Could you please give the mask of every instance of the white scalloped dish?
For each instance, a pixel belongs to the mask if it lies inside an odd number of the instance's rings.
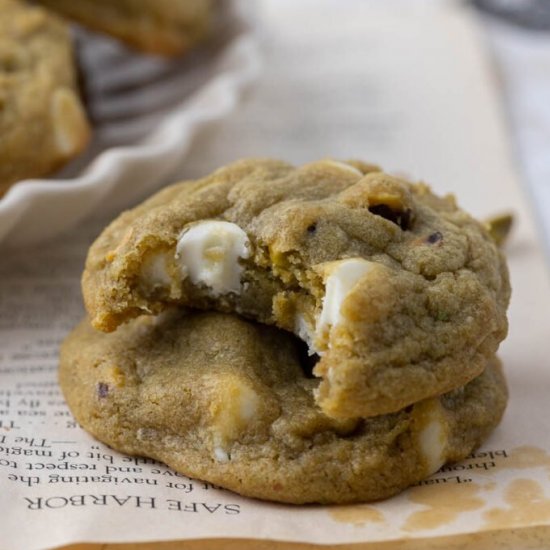
[[[78,54],[83,70],[85,97],[94,132],[92,141],[85,153],[51,178],[19,181],[0,200],[0,241],[11,245],[32,243],[50,238],[78,222],[106,200],[129,204],[148,191],[153,190],[180,164],[188,149],[193,135],[205,123],[222,118],[232,111],[242,90],[259,73],[258,47],[250,29],[250,22],[240,9],[237,1],[228,3],[218,22],[213,40],[180,59],[169,60],[133,53],[109,39],[79,30],[77,34]]]

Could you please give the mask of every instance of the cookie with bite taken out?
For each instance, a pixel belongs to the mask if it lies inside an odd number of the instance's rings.
[[[313,372],[321,380],[314,398],[327,417],[346,419],[393,413],[411,404],[460,388],[481,374],[507,332],[506,310],[511,292],[504,258],[485,226],[458,207],[453,196],[439,197],[424,183],[412,183],[385,173],[375,166],[356,161],[323,160],[298,167],[277,160],[253,160],[238,161],[198,181],[178,183],[163,190],[133,210],[127,211],[107,227],[90,249],[83,278],[83,294],[93,327],[108,332],[142,314],[156,314],[174,305],[232,313],[294,333],[308,345],[309,353],[319,358]]]

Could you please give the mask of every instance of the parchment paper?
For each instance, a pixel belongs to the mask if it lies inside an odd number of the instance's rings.
[[[201,132],[180,177],[195,177],[241,156],[277,156],[299,163],[329,155],[342,158],[359,157],[430,182],[438,192],[455,191],[461,205],[480,217],[512,209],[518,221],[507,248],[514,292],[510,313],[510,334],[500,351],[508,377],[512,397],[503,422],[483,447],[461,463],[447,466],[428,480],[390,500],[368,505],[323,507],[294,507],[250,500],[175,473],[154,461],[123,456],[95,441],[74,422],[61,397],[56,380],[57,352],[60,341],[83,314],[78,283],[87,247],[112,213],[105,204],[103,214],[51,243],[36,248],[2,249],[0,256],[0,546],[1,550],[32,550],[85,542],[122,543],[196,539],[185,548],[280,548],[266,541],[290,541],[295,543],[346,545],[385,549],[399,541],[408,550],[417,539],[427,548],[449,548],[452,540],[472,545],[484,530],[487,549],[502,535],[533,548],[550,541],[550,431],[548,427],[548,360],[550,287],[538,240],[514,168],[495,84],[474,20],[466,11],[443,3],[416,9],[405,3],[396,11],[368,2],[325,0],[271,0],[262,3],[260,25],[269,70],[230,120]],[[177,548],[176,543],[155,543],[142,548]]]

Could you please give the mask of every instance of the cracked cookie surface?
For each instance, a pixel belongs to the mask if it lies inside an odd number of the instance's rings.
[[[72,45],[67,26],[60,20],[39,7],[32,7],[14,0],[0,0],[0,196],[15,182],[27,178],[43,176],[53,171],[78,154],[87,144],[89,137],[89,126],[78,95]]]
[[[309,344],[311,352],[321,356],[313,373],[322,378],[315,399],[327,415],[340,418],[365,417],[397,411],[410,404],[464,385],[480,373],[507,333],[506,311],[510,292],[507,269],[503,257],[483,225],[458,208],[453,197],[436,197],[424,183],[414,184],[386,174],[374,166],[359,162],[320,161],[297,168],[283,162],[268,160],[244,160],[217,171],[205,179],[170,186],[136,208],[124,213],[104,231],[90,249],[83,278],[83,294],[94,327],[108,332],[140,313],[158,313],[170,304],[232,312],[293,332]]]
[[[314,402],[313,394],[320,381],[309,376],[304,346],[294,336],[275,328],[260,325],[232,315],[210,312],[186,312],[174,310],[156,317],[144,316],[133,320],[110,335],[95,331],[85,319],[64,342],[61,352],[60,383],[68,404],[79,423],[101,441],[122,452],[154,458],[191,477],[199,478],[248,496],[293,503],[319,502],[324,503],[360,502],[388,497],[432,474],[446,462],[463,459],[484,440],[501,418],[508,396],[498,360],[492,357],[482,374],[466,385],[439,397],[422,401],[396,413],[367,419],[334,419],[323,414]]]
[[[145,52],[170,56],[182,54],[206,36],[209,29],[213,0],[115,0],[77,0],[38,0],[41,4],[58,13],[94,30],[114,36],[129,45]]]

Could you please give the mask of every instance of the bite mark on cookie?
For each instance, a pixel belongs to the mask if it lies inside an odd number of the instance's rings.
[[[343,319],[341,308],[344,301],[353,288],[376,264],[373,262],[360,258],[351,258],[345,260],[330,262],[326,269],[325,274],[328,275],[325,281],[325,294],[322,301],[322,309],[317,322],[315,343],[322,347],[322,342],[328,339],[328,334],[332,328],[340,323]]]
[[[166,287],[171,285],[171,279],[167,267],[169,259],[168,255],[165,253],[157,253],[150,256],[144,263],[141,270],[141,279],[147,281],[150,286],[155,287]]]

